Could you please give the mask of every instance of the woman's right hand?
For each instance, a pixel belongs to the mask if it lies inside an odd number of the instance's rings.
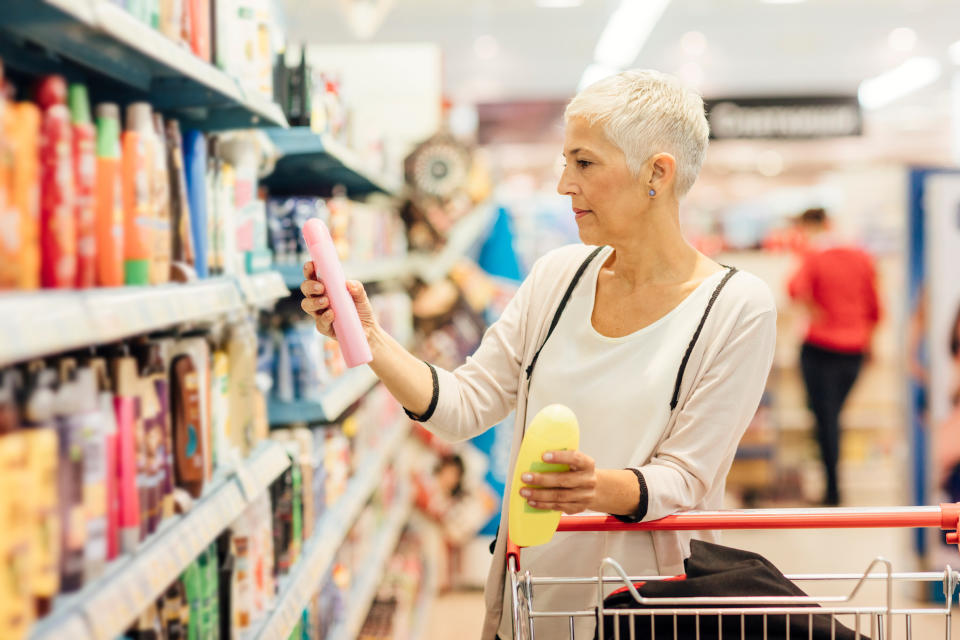
[[[331,307],[324,283],[317,278],[314,263],[310,260],[304,264],[303,270],[305,279],[300,288],[305,297],[301,303],[302,309],[314,319],[318,331],[329,338],[336,339],[335,331],[333,326],[334,312]],[[361,323],[368,340],[376,329],[377,325],[374,313],[362,283],[352,280],[347,280],[347,288],[356,306]]]

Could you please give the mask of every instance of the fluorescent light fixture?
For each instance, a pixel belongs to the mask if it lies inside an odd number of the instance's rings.
[[[635,61],[647,39],[671,0],[622,0],[619,6],[612,14],[595,48],[594,59],[596,63],[612,68],[621,69],[629,66]]]
[[[536,6],[542,8],[550,8],[554,9],[563,8],[572,8],[581,6],[583,4],[583,0],[536,0]]]
[[[941,76],[941,65],[937,59],[928,57],[913,57],[893,69],[873,78],[863,81],[860,85],[858,94],[860,103],[865,109],[877,109],[936,81]]]
[[[583,89],[593,84],[598,81],[615,74],[619,72],[620,69],[608,67],[604,65],[593,63],[587,67],[582,76],[578,86],[578,91]]]
[[[960,39],[949,46],[948,50],[948,54],[952,63],[956,65],[960,65]]]

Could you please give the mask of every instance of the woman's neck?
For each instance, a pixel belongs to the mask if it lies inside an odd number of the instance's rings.
[[[705,270],[709,261],[686,241],[681,231],[677,214],[661,210],[652,209],[644,213],[646,217],[645,224],[639,227],[637,233],[610,244],[615,251],[604,266],[616,278],[632,288],[646,285],[663,286],[683,283],[695,278],[700,270]]]

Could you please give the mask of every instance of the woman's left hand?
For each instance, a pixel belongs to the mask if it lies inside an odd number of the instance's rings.
[[[590,509],[595,502],[597,486],[597,476],[594,459],[583,453],[578,451],[553,451],[544,454],[542,461],[553,464],[565,464],[569,466],[569,471],[540,473],[526,472],[520,478],[524,484],[533,486],[521,488],[521,496],[526,498],[531,507],[561,511],[567,514],[575,514]]]

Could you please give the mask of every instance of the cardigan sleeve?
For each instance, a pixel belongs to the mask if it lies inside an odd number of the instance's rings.
[[[647,463],[637,468],[642,473],[647,489],[647,507],[643,520],[654,520],[675,512],[695,508],[713,486],[724,478],[732,462],[740,439],[756,412],[773,359],[776,334],[776,311],[771,298],[761,309],[741,312],[741,317],[728,335],[725,343],[686,401],[680,408],[674,427]]]
[[[433,411],[423,423],[428,430],[449,441],[459,441],[471,438],[503,420],[515,408],[519,382],[521,378],[526,326],[529,319],[530,298],[536,271],[536,266],[521,285],[499,319],[487,329],[477,350],[467,358],[465,363],[453,371],[436,368],[435,389],[436,403]]]

